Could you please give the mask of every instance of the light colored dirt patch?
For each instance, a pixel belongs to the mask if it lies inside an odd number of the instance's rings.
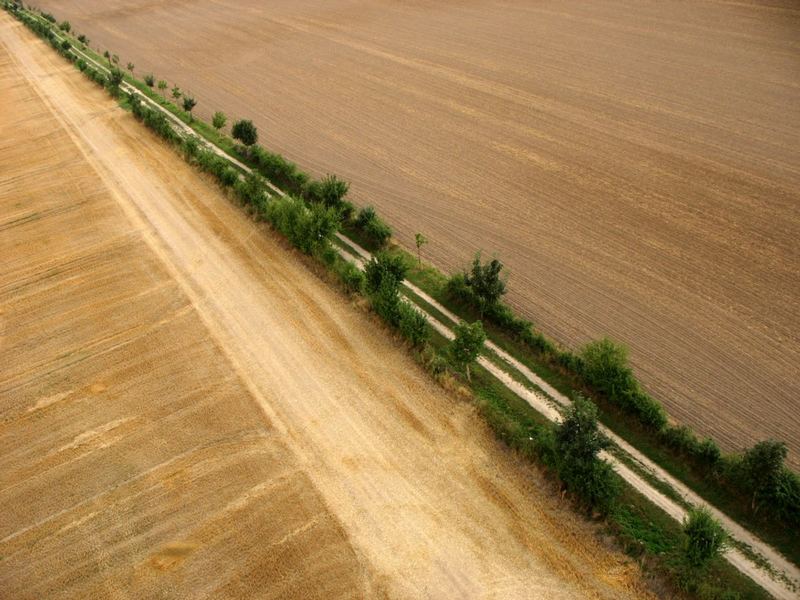
[[[733,450],[770,436],[790,444],[792,465],[800,467],[800,323],[796,306],[800,284],[800,86],[800,11],[791,0],[734,2],[660,0],[411,2],[343,0],[242,0],[235,7],[209,0],[189,3],[118,0],[41,0],[41,4],[89,35],[95,45],[194,92],[201,117],[222,109],[234,118],[254,118],[265,143],[320,175],[330,171],[351,180],[354,201],[373,204],[396,226],[399,240],[412,249],[415,231],[431,239],[424,252],[444,269],[460,269],[478,248],[498,253],[511,270],[510,302],[558,339],[573,346],[606,334],[630,345],[637,373],[677,418]]]
[[[171,593],[188,596],[343,597],[351,596],[524,598],[635,597],[646,595],[637,569],[597,541],[596,531],[548,494],[544,480],[509,457],[489,436],[470,407],[443,394],[354,307],[303,267],[303,262],[258,227],[47,48],[4,16],[0,21],[2,97],[15,99],[1,113],[15,123],[13,141],[0,147],[3,164],[16,164],[14,194],[3,194],[1,224],[27,212],[47,215],[10,228],[1,239],[3,256],[13,257],[0,279],[5,335],[2,350],[0,465],[0,583],[15,596],[111,596],[132,588],[145,597]],[[125,417],[137,423],[112,443],[72,457],[47,452]],[[70,390],[68,396],[37,411],[26,412],[40,400]]]

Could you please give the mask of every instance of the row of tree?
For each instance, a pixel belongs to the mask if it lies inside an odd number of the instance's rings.
[[[752,516],[780,526],[800,527],[800,478],[785,466],[787,448],[785,443],[772,440],[760,442],[741,454],[724,455],[716,443],[708,438],[701,440],[687,427],[670,424],[664,407],[643,390],[629,365],[627,348],[606,338],[588,343],[576,354],[555,348],[553,344],[532,331],[532,323],[517,318],[501,301],[508,287],[502,263],[495,258],[484,263],[478,253],[468,269],[451,277],[446,285],[446,294],[454,301],[470,308],[481,317],[488,320],[537,351],[542,359],[549,361],[573,378],[596,398],[616,410],[649,433],[682,462],[688,459],[706,482],[713,482],[728,497],[748,506]]]

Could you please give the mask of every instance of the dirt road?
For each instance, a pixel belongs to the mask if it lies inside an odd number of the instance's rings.
[[[14,597],[118,596],[133,586],[147,594],[327,597],[638,597],[645,593],[635,566],[599,545],[590,529],[548,495],[543,480],[511,459],[486,433],[469,406],[445,396],[355,308],[304,268],[302,261],[262,231],[71,68],[4,15],[0,21],[0,162],[3,166],[0,188],[0,315],[2,330],[0,389],[0,588]]]
[[[431,238],[427,253],[443,269],[458,269],[478,247],[499,254],[512,271],[510,300],[551,334],[571,345],[605,334],[630,344],[637,372],[677,418],[734,449],[769,436],[789,442],[793,466],[800,467],[800,324],[796,304],[800,280],[800,203],[799,14],[795,3],[637,0],[582,2],[473,1],[469,2],[242,1],[235,10],[217,2],[159,3],[125,0],[42,0],[42,6],[69,20],[101,47],[196,93],[201,116],[222,108],[232,117],[253,117],[266,143],[319,174],[332,170],[351,180],[354,200],[374,204],[396,225],[400,240],[410,246],[417,230]]]

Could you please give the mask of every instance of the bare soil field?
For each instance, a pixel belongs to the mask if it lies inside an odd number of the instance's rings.
[[[309,271],[303,261],[257,225],[41,42],[2,13],[0,27],[0,370],[0,598],[134,597],[313,597],[636,598],[648,595],[635,564],[601,544],[595,530],[554,498],[542,476],[518,463],[491,438],[469,405],[443,393],[354,306]]]
[[[800,467],[800,244],[800,10],[795,2],[672,0],[399,2],[393,1],[243,0],[233,5],[206,0],[188,3],[134,0],[42,0],[41,4],[89,35],[93,45],[135,62],[139,73],[152,72],[194,92],[204,118],[216,110],[254,119],[266,144],[317,174],[336,172],[352,182],[352,198],[359,204],[373,203],[396,228],[400,242],[411,248],[417,230],[432,240],[425,253],[437,265],[452,272],[464,265],[478,248],[501,256],[511,272],[509,301],[556,339],[573,346],[606,334],[629,345],[637,374],[676,418],[734,450],[769,436],[789,442],[793,466]]]

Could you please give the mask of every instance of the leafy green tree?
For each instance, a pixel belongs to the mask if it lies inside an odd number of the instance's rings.
[[[196,105],[196,101],[191,95],[183,94],[182,105],[184,110],[189,113],[190,120],[193,120],[192,110]]]
[[[182,93],[180,89],[176,84],[171,90],[172,97],[177,101],[182,95]]]
[[[77,39],[80,42],[84,45],[88,45],[90,40],[84,34],[80,34]]]
[[[127,69],[131,74],[133,77],[135,67],[134,63],[130,62],[128,62],[127,65]]]
[[[388,252],[380,251],[375,253],[365,267],[366,293],[371,294],[376,293],[385,279],[390,278],[395,286],[399,286],[405,278],[407,270],[405,263],[400,256],[389,254]]]
[[[484,343],[486,339],[486,335],[481,322],[477,321],[471,324],[464,322],[457,324],[453,329],[455,337],[450,346],[450,352],[453,362],[460,367],[464,368],[468,381],[471,381],[470,366],[476,362]]]
[[[690,569],[696,571],[704,569],[706,565],[726,548],[728,540],[727,534],[720,524],[713,517],[706,506],[689,510],[683,525],[683,532],[685,536],[684,548],[687,565]]]
[[[472,292],[478,304],[479,311],[482,317],[487,309],[495,306],[506,290],[506,283],[500,274],[503,268],[503,264],[495,258],[485,265],[481,263],[480,251],[474,258],[470,272],[465,274],[465,282]]]
[[[150,88],[154,88],[156,81],[155,76],[151,73],[144,75],[143,79],[146,85]]]
[[[69,33],[71,29],[71,25],[69,21],[65,20],[59,24],[59,29],[67,33]]]
[[[71,45],[69,41],[65,39],[61,42],[61,48],[65,54],[66,53],[71,49]]]
[[[312,182],[307,186],[306,195],[311,201],[320,202],[329,207],[341,209],[344,202],[343,200],[349,189],[349,184],[333,175],[329,174],[321,180]]]
[[[421,262],[421,247],[428,243],[428,239],[421,233],[415,233],[415,244],[417,249],[418,255],[418,265],[420,269],[422,267]]]
[[[751,507],[756,513],[763,503],[775,500],[778,493],[785,461],[788,451],[785,443],[772,440],[766,440],[756,444],[743,455],[740,465],[741,471],[741,481],[751,494]]]
[[[164,96],[165,98],[165,90],[167,89],[168,85],[166,81],[164,80],[159,80],[157,86],[163,98]]]
[[[610,466],[599,458],[599,452],[607,447],[609,443],[599,430],[597,407],[592,403],[578,396],[568,410],[562,422],[555,427],[555,446],[560,478],[568,488],[584,500],[589,506],[604,513],[610,510],[619,492],[619,484]]]
[[[258,134],[257,129],[250,120],[240,120],[235,122],[231,131],[233,138],[242,142],[245,146],[249,147],[255,144],[258,139]]]
[[[220,130],[224,127],[227,122],[227,118],[225,114],[220,111],[216,111],[212,118],[212,124],[216,130]]]

